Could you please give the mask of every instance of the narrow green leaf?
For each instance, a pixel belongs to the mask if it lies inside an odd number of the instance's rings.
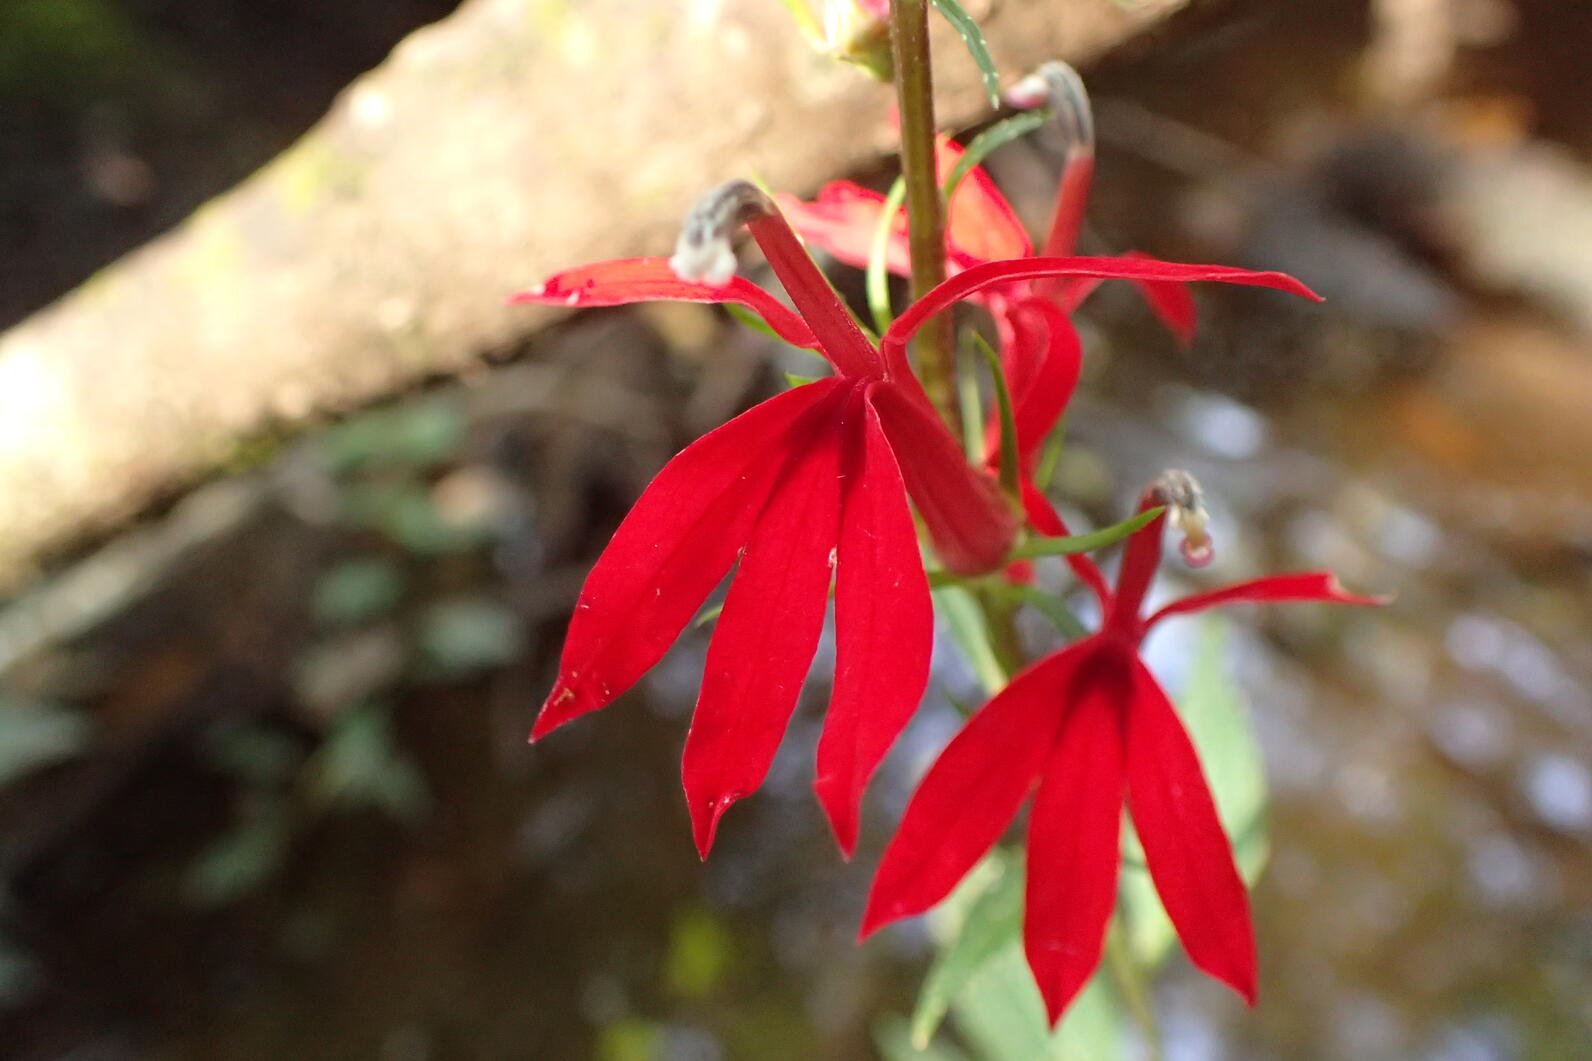
[[[884,1061],[970,1061],[961,1050],[943,1043],[931,1043],[921,1047],[915,1045],[909,1030],[908,1022],[898,1014],[885,1014],[876,1021],[872,1030],[875,1045]]]
[[[1162,513],[1164,506],[1157,506],[1146,510],[1125,521],[1094,532],[1057,538],[1036,538],[1021,544],[1013,550],[1011,559],[1033,559],[1046,556],[1065,555],[1095,550],[1114,544],[1145,526]]]
[[[958,32],[980,70],[985,90],[992,107],[1000,107],[999,82],[993,59],[990,54],[984,36],[974,20],[960,5],[956,0],[933,0],[934,5]]]
[[[995,867],[992,878],[984,881],[984,888],[969,905],[959,927],[938,953],[925,978],[911,1020],[910,1029],[912,1043],[920,1049],[929,1043],[954,1000],[983,966],[1020,933],[1023,905],[1023,876],[1019,866],[1008,864],[1007,860],[994,855],[989,863]]]
[[[1052,482],[1064,448],[1065,430],[1065,418],[1056,426],[1043,448],[1033,481],[1036,487],[1042,492],[1048,490]]]
[[[933,590],[936,614],[943,619],[986,692],[992,695],[1006,684],[1008,677],[992,649],[990,634],[981,609],[971,592],[960,586],[946,586]]]
[[[973,332],[973,343],[983,357],[991,375],[995,391],[1000,427],[999,476],[1000,485],[1009,497],[1017,497],[1020,491],[1016,429],[1014,408],[999,354],[993,348],[979,333]]]
[[[894,317],[889,296],[887,261],[888,244],[894,221],[904,202],[906,190],[904,178],[898,177],[889,189],[882,207],[875,231],[865,276],[867,300],[875,332],[881,335],[887,331]]]
[[[983,410],[975,359],[960,355],[957,360],[957,373],[958,395],[963,432],[964,449],[969,462],[976,465],[982,463],[983,439]]]
[[[1027,964],[1020,939],[1013,938],[972,979],[952,1006],[957,1026],[983,1061],[1117,1061],[1124,1055],[1120,1017],[1101,975],[1097,974],[1074,1001],[1053,1033],[1049,1028],[1042,1000]]]
[[[1000,591],[1006,595],[1034,608],[1047,618],[1058,631],[1068,638],[1074,640],[1087,636],[1089,632],[1088,628],[1059,597],[1035,586],[1019,585],[1008,585]]]
[[[692,623],[693,629],[702,629],[716,621],[722,612],[724,604],[721,602],[705,609]]]
[[[965,147],[962,156],[943,182],[944,197],[948,203],[963,178],[975,167],[980,165],[996,149],[1042,127],[1052,116],[1048,108],[1020,112],[993,124],[974,137]]]

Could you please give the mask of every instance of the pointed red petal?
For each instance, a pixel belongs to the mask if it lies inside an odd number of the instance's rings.
[[[1256,953],[1247,894],[1191,741],[1154,676],[1135,659],[1133,669],[1133,698],[1127,721],[1127,768],[1129,807],[1144,850],[1147,866],[1163,905],[1194,965],[1230,986],[1253,1006],[1257,988]]]
[[[1105,625],[1120,630],[1136,641],[1143,634],[1144,626],[1140,619],[1140,612],[1161,560],[1166,513],[1162,513],[1134,533],[1126,541],[1117,575],[1115,599],[1105,618]],[[1160,503],[1149,493],[1141,497],[1138,511],[1142,512]]]
[[[1108,921],[1115,905],[1124,778],[1121,718],[1129,691],[1127,675],[1118,659],[1103,657],[1087,663],[1072,682],[1073,693],[1055,749],[1046,764],[1030,819],[1024,929],[1025,952],[1053,1025],[1098,966]]]
[[[814,262],[782,214],[775,208],[773,213],[753,218],[746,224],[773,271],[778,276],[801,317],[812,329],[820,344],[819,349],[844,376],[877,378],[884,372],[879,352],[861,330],[850,312]]]
[[[813,202],[805,202],[788,195],[775,196],[777,203],[794,228],[804,240],[825,250],[841,262],[857,268],[865,268],[869,262],[884,196],[849,181],[835,181],[823,186]],[[906,275],[910,269],[907,217],[904,211],[898,211],[887,245],[886,266],[893,274]]]
[[[1031,474],[1037,452],[1059,420],[1076,387],[1081,370],[1082,354],[1080,338],[1066,315],[1052,303],[1037,299],[1026,299],[1013,305],[1007,312],[1012,336],[1009,351],[1003,350],[1017,428],[1019,465],[1025,475]],[[1000,432],[998,418],[993,417],[986,431],[986,465],[995,466],[999,460]]]
[[[1206,592],[1194,594],[1169,604],[1150,617],[1146,626],[1172,615],[1196,612],[1215,606],[1249,603],[1315,601],[1369,606],[1386,604],[1392,598],[1349,593],[1331,572],[1309,572],[1269,576]]]
[[[798,347],[818,350],[817,340],[803,319],[762,288],[741,277],[732,277],[727,285],[719,287],[679,280],[664,257],[652,257],[605,261],[558,273],[535,287],[509,296],[512,304],[534,303],[575,307],[603,307],[650,301],[670,300],[706,303],[731,303],[744,306],[761,316],[782,339]]]
[[[899,463],[905,484],[927,527],[937,555],[947,568],[959,574],[978,574],[993,570],[1003,562],[1018,531],[1017,517],[989,473],[968,464],[962,450],[939,419],[892,382],[873,388],[869,395]]]
[[[860,933],[865,936],[891,921],[921,913],[940,902],[997,840],[1036,781],[1052,749],[1060,725],[1069,684],[1081,660],[1095,650],[1095,642],[1085,640],[1043,660],[1022,673],[973,716],[939,756],[912,797],[897,832],[886,848],[873,882]]]
[[[946,236],[951,257],[964,267],[982,262],[1030,256],[1032,249],[1027,233],[1012,207],[982,167],[975,166],[960,180],[947,208]],[[963,148],[944,136],[937,138],[937,167],[940,180],[944,181],[964,154]]]
[[[1031,527],[1043,535],[1051,537],[1064,537],[1070,534],[1068,528],[1046,498],[1031,481],[1025,479],[1022,486],[1022,499],[1026,516]],[[1082,553],[1066,554],[1064,558],[1077,577],[1094,592],[1103,609],[1108,611],[1113,595],[1100,569],[1093,559]]]
[[[1191,343],[1197,326],[1197,308],[1191,293],[1184,284],[1153,281],[1136,281],[1136,286],[1154,314],[1158,317],[1178,341],[1185,346]]]
[[[1174,263],[1145,258],[1082,257],[1056,258],[1039,257],[1019,260],[991,262],[972,267],[948,279],[907,308],[884,335],[881,343],[888,361],[892,347],[905,345],[925,321],[964,299],[988,288],[1021,280],[1037,280],[1049,277],[1091,277],[1114,279],[1184,282],[1216,281],[1282,290],[1320,300],[1308,287],[1284,273],[1254,271],[1222,266]]]
[[[709,593],[725,575],[749,535],[782,466],[792,433],[801,435],[800,423],[839,386],[838,380],[823,380],[785,393],[759,405],[703,437],[672,459],[658,474],[623,521],[587,578],[571,618],[556,683],[534,725],[533,741],[574,717],[609,704],[661,658]]]
[[[871,406],[854,438],[846,468],[835,594],[837,656],[833,692],[817,755],[815,790],[828,816],[841,850],[849,857],[856,843],[860,801],[868,780],[916,709],[928,680],[933,634],[933,610],[916,534],[899,468]]]
[[[1081,146],[1068,160],[1060,176],[1051,227],[1043,249],[1046,257],[1066,257],[1074,252],[1082,226],[1095,167],[1095,156],[1093,143]]]
[[[786,729],[814,655],[823,624],[839,525],[841,444],[862,404],[860,387],[837,390],[818,412],[824,417],[804,439],[793,441],[787,468],[758,522],[743,554],[710,643],[702,685],[684,751],[682,774],[698,852],[706,859],[721,815],[732,803],[754,791],[764,779]]]

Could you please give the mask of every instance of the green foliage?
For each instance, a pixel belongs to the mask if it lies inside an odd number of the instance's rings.
[[[893,310],[890,303],[887,262],[887,255],[891,232],[905,199],[906,189],[904,178],[898,177],[890,188],[882,205],[875,231],[865,275],[866,296],[876,333],[883,335],[888,329],[893,319]]]
[[[349,809],[368,808],[378,810],[405,824],[417,821],[429,810],[430,800],[424,779],[414,761],[395,744],[389,711],[383,704],[366,704],[340,714],[330,735],[308,764],[308,788],[311,800],[320,807]]]
[[[215,908],[230,905],[256,890],[279,871],[290,847],[293,825],[290,809],[284,801],[274,799],[269,805],[238,822],[203,851],[188,868],[182,883],[183,895],[193,906]]]
[[[732,966],[734,958],[734,943],[732,934],[720,920],[704,910],[690,910],[676,918],[672,926],[664,966],[664,981],[673,994],[686,999],[701,999],[713,993]]]
[[[334,471],[345,472],[377,466],[433,466],[454,457],[462,443],[466,424],[463,412],[452,403],[439,400],[427,400],[360,414],[328,430],[320,441],[322,455]]]
[[[934,5],[956,30],[979,68],[984,88],[991,107],[1000,107],[999,81],[995,65],[982,32],[975,21],[956,0],[933,0]]]
[[[1035,559],[1040,557],[1088,552],[1107,547],[1129,536],[1149,523],[1164,511],[1164,506],[1156,506],[1139,513],[1126,520],[1094,532],[1061,537],[1037,537],[1021,544],[1012,551],[1012,559]]]
[[[441,601],[421,615],[417,632],[418,647],[424,659],[447,677],[464,676],[508,663],[518,657],[523,639],[523,624],[517,614],[492,598],[473,596]]]
[[[1043,108],[1015,114],[989,126],[966,145],[962,156],[943,182],[944,197],[949,202],[963,178],[975,167],[980,165],[994,150],[1043,126],[1051,118],[1051,113]]]
[[[399,566],[386,558],[371,556],[344,561],[328,569],[319,576],[312,590],[312,610],[317,624],[323,627],[353,626],[386,616],[396,607],[404,592],[404,578]]]
[[[991,637],[983,612],[973,594],[967,589],[958,585],[942,585],[933,589],[934,609],[937,617],[945,623],[987,693],[992,694],[1006,684],[1007,676],[993,650]]]
[[[1023,902],[1023,875],[1015,860],[996,853],[985,859],[947,904],[965,910],[932,964],[924,980],[910,1024],[911,1043],[920,1048],[928,1044],[956,998],[985,964],[1020,932]],[[947,913],[948,920],[956,915]]]
[[[8,698],[0,695],[0,786],[31,772],[74,756],[86,746],[91,734],[91,725],[80,713],[54,705]]]

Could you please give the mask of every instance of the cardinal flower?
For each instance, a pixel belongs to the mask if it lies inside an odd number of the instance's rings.
[[[1166,505],[1166,510],[1128,539],[1114,590],[1087,560],[1104,615],[1100,631],[1030,666],[982,708],[947,746],[921,783],[881,861],[864,916],[863,935],[895,919],[923,912],[939,902],[1001,836],[1030,792],[1036,792],[1029,819],[1024,941],[1027,959],[1054,1023],[1096,969],[1117,891],[1121,813],[1125,801],[1140,838],[1150,876],[1191,961],[1253,1003],[1256,993],[1256,957],[1247,896],[1192,743],[1166,694],[1138,656],[1143,638],[1163,619],[1220,605],[1251,602],[1322,601],[1365,605],[1380,601],[1347,593],[1329,573],[1272,576],[1186,597],[1144,617],[1143,604],[1161,555],[1163,527],[1170,520],[1185,533],[1185,553],[1199,563],[1210,554],[1198,488],[1184,473],[1168,472],[1141,498],[1141,510]]]
[[[979,296],[997,322],[1004,370],[1015,409],[1019,466],[1025,480],[1031,475],[1038,450],[1059,419],[1077,383],[1081,364],[1081,345],[1069,317],[1101,281],[1092,277],[1049,277],[997,286]],[[1053,61],[1012,88],[1006,99],[1018,107],[1050,106],[1069,146],[1059,182],[1051,226],[1041,254],[1049,258],[1072,255],[1081,226],[1094,168],[1094,132],[1090,104],[1081,79],[1068,64]],[[974,166],[957,185],[947,205],[947,267],[953,273],[987,262],[1032,257],[1035,251],[1015,211],[982,168]],[[782,196],[779,202],[798,232],[842,261],[862,268],[868,262],[886,197],[847,180],[827,183],[812,203]],[[1155,312],[1182,341],[1189,341],[1195,324],[1195,305],[1181,283],[1142,279],[1135,282]],[[902,276],[911,272],[906,218],[898,214],[889,232],[885,258],[887,269]],[[943,136],[938,143],[938,171],[944,181],[963,158],[962,148]],[[999,432],[993,417],[986,433],[986,463],[993,471],[998,461]]]
[[[746,182],[733,182],[705,197],[687,219],[674,257],[607,261],[559,274],[514,300],[576,306],[599,306],[660,299],[737,303],[759,313],[786,340],[824,355],[836,374],[764,402],[689,446],[663,468],[619,527],[585,582],[572,617],[555,684],[533,728],[533,739],[618,697],[658,661],[732,566],[737,569],[714,632],[683,760],[683,780],[699,853],[706,855],[723,811],[762,784],[813,659],[833,579],[837,657],[829,710],[819,744],[815,788],[843,852],[855,844],[859,803],[867,780],[909,718],[925,686],[932,639],[932,610],[907,498],[911,496],[939,560],[956,573],[985,573],[1004,562],[1018,521],[988,472],[971,466],[924,396],[906,361],[906,343],[927,318],[995,285],[1052,276],[1205,279],[1305,290],[1287,276],[1215,267],[1113,259],[1064,258],[981,264],[944,283],[909,308],[876,346],[859,329],[771,201]],[[741,223],[749,229],[797,308],[794,312],[756,285],[737,276],[729,237]]]

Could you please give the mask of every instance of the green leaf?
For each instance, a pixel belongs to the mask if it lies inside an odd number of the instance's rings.
[[[1000,107],[1000,100],[998,76],[984,36],[974,20],[955,0],[933,0],[934,5],[958,32],[980,70],[985,90],[991,107]]]
[[[425,657],[448,676],[461,676],[503,665],[518,657],[523,639],[523,623],[517,614],[497,601],[483,597],[463,597],[437,603],[422,617],[418,634],[418,646]]]
[[[875,1022],[872,1029],[875,1046],[885,1061],[968,1061],[967,1055],[955,1048],[942,1043],[930,1043],[921,1047],[915,1045],[907,1020],[896,1014],[884,1014]]]
[[[381,704],[368,704],[344,713],[310,764],[310,796],[323,807],[366,808],[380,809],[402,823],[413,823],[423,816],[431,803],[423,778],[414,762],[398,748],[393,737],[389,710]]]
[[[944,199],[949,202],[961,181],[973,168],[980,165],[994,150],[1043,126],[1052,116],[1048,109],[1037,109],[1018,113],[991,125],[976,136],[965,146],[962,156],[943,182]]]
[[[1196,747],[1224,828],[1234,845],[1235,860],[1246,883],[1254,884],[1263,870],[1270,851],[1263,824],[1267,799],[1262,756],[1249,722],[1246,701],[1231,677],[1225,658],[1226,626],[1219,618],[1208,617],[1202,622],[1193,667],[1177,700],[1179,714]],[[1142,850],[1133,831],[1127,830],[1122,888],[1122,911],[1130,947],[1141,962],[1152,968],[1169,952],[1176,935],[1145,869],[1132,867],[1134,860],[1142,867]]]
[[[89,721],[78,712],[49,704],[0,697],[0,786],[33,771],[73,757],[87,745],[93,730]]]
[[[976,973],[1020,932],[1023,904],[1023,875],[1018,864],[997,854],[985,860],[963,888],[975,891],[959,924],[937,954],[926,975],[910,1023],[911,1043],[920,1049],[929,1043],[952,1003]]]
[[[1164,506],[1157,506],[1146,510],[1125,521],[1094,532],[1063,537],[1032,539],[1017,546],[1012,552],[1011,559],[1027,559],[1092,551],[1114,544],[1145,526],[1162,513]]]
[[[971,357],[957,357],[957,389],[962,423],[964,451],[969,462],[977,465],[982,464],[984,440],[983,410],[976,362]]]
[[[970,591],[960,586],[943,586],[932,591],[935,604],[935,612],[945,623],[987,693],[992,694],[1004,687],[1008,678],[992,649],[990,634],[981,609]]]
[[[1033,607],[1046,617],[1058,631],[1070,640],[1076,640],[1088,636],[1090,631],[1085,625],[1059,597],[1035,586],[1023,585],[1000,586],[999,593]]]
[[[725,303],[721,306],[737,322],[777,342],[784,347],[802,352],[823,361],[823,355],[816,350],[791,344],[777,333],[761,316],[746,307],[732,303]]]
[[[999,480],[1003,491],[1010,497],[1016,497],[1020,489],[1016,429],[1014,408],[999,355],[979,333],[973,331],[971,339],[981,354],[991,375],[995,391],[1000,425]]]
[[[230,905],[259,888],[279,870],[285,858],[292,835],[292,820],[285,804],[276,800],[263,809],[237,823],[202,852],[189,867],[183,879],[182,890],[188,902],[198,907],[215,908]]]
[[[783,373],[784,379],[788,387],[793,389],[797,387],[804,386],[818,381],[821,377],[811,377],[798,375],[787,371]]]
[[[342,562],[328,569],[317,578],[312,591],[312,609],[316,622],[322,626],[344,626],[355,625],[384,616],[395,607],[403,594],[404,582],[402,571],[392,561],[379,557],[365,557]]]
[[[889,296],[887,261],[888,244],[895,217],[899,212],[905,199],[906,189],[904,178],[898,177],[887,193],[877,222],[865,275],[866,296],[875,332],[881,335],[887,331],[894,317]]]
[[[975,975],[952,1007],[958,1028],[984,1061],[1113,1061],[1122,1057],[1123,1047],[1119,1016],[1102,976],[1098,973],[1075,999],[1055,1031],[1049,1029],[1043,1003],[1028,966],[1020,938],[1012,938]]]
[[[687,911],[673,922],[664,962],[664,980],[673,994],[686,999],[702,999],[713,993],[722,983],[733,965],[735,940],[722,921],[704,909]]]

